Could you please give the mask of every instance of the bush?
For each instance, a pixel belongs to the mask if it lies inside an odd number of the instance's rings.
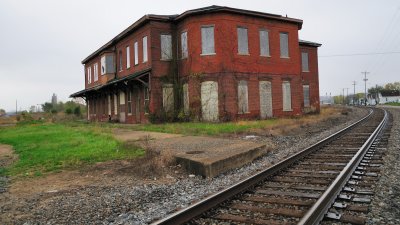
[[[81,108],[78,104],[78,106],[76,106],[74,110],[74,114],[77,116],[81,116]]]
[[[69,115],[72,114],[72,109],[71,108],[67,108],[65,111],[65,113]]]

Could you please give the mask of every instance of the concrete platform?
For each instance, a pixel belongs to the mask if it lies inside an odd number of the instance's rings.
[[[150,142],[150,147],[157,150],[164,151],[170,151],[179,164],[183,165],[189,172],[197,175],[201,175],[205,177],[214,177],[231,169],[240,167],[250,162],[266,153],[266,145],[256,143],[249,141],[206,137],[190,136],[184,136],[186,137],[168,138],[169,139],[155,140]]]
[[[155,132],[139,131],[134,131],[127,129],[113,129],[113,134],[116,139],[122,141],[135,141],[152,140],[156,140],[170,138],[182,137],[182,135],[178,134],[172,134]]]

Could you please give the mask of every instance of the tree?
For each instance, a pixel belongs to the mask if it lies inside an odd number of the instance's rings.
[[[7,114],[5,113],[7,112],[3,109],[0,109],[0,116]]]
[[[43,105],[42,103],[42,109],[44,112],[49,113],[53,110],[53,105],[51,103],[47,102],[46,101]]]
[[[395,82],[393,83],[389,83],[385,85],[385,89],[388,90],[400,90],[400,82]]]

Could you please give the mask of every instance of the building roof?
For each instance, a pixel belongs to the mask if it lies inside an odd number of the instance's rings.
[[[299,38],[299,44],[302,45],[314,47],[320,47],[322,44],[314,42],[304,40],[300,40]]]
[[[400,90],[381,90],[380,92],[383,97],[395,97],[400,96]]]
[[[81,61],[83,65],[100,53],[108,48],[113,46],[120,40],[126,36],[130,33],[139,28],[145,24],[150,21],[155,21],[176,22],[193,15],[221,12],[226,12],[239,14],[258,17],[289,22],[290,23],[294,23],[298,25],[298,29],[301,29],[303,21],[299,19],[284,17],[280,15],[247,10],[227,7],[223,6],[212,5],[212,6],[205,7],[186,11],[182,14],[168,15],[161,15],[149,14],[142,17],[123,31],[90,55]]]

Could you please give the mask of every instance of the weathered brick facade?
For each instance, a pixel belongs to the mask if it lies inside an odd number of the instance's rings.
[[[168,16],[146,15],[81,62],[85,65],[85,89],[70,96],[85,97],[88,103],[88,119],[104,121],[111,119],[127,123],[139,123],[148,122],[150,115],[158,115],[165,111],[166,104],[173,104],[175,115],[181,114],[185,104],[189,104],[189,112],[183,113],[189,117],[207,120],[205,113],[217,114],[214,120],[259,119],[262,111],[272,111],[266,115],[274,117],[300,115],[305,112],[319,111],[318,69],[317,50],[320,44],[304,41],[299,41],[298,32],[302,25],[302,21],[277,15],[218,6],[204,8],[187,11],[179,15]],[[213,39],[214,50],[213,54],[202,54],[202,27],[213,27]],[[171,59],[162,59],[161,35],[171,35]],[[248,52],[244,54],[238,53],[238,28],[246,30]],[[267,31],[269,55],[261,55],[261,31]],[[287,46],[289,57],[282,57],[281,32],[288,36]],[[185,31],[187,36],[187,57],[182,57],[182,35]],[[308,71],[302,71],[302,52],[308,53]],[[309,87],[309,105],[304,105],[304,86]],[[188,84],[188,102],[183,102],[185,92],[181,89],[183,84]],[[169,99],[165,97],[167,87],[174,87],[174,94]],[[207,89],[206,81],[215,81],[213,89]],[[98,80],[95,81],[94,70],[97,62]],[[260,88],[265,83],[270,85],[265,90]],[[245,108],[247,112],[240,112],[239,107]],[[102,76],[103,69],[109,71]],[[239,90],[239,82],[244,85]],[[206,102],[205,98],[211,98],[210,102]],[[137,45],[137,58],[134,52]],[[129,45],[129,57],[126,53]],[[145,51],[147,51],[147,62],[145,58]],[[130,65],[127,69],[128,59]],[[209,94],[204,90],[210,90]]]

